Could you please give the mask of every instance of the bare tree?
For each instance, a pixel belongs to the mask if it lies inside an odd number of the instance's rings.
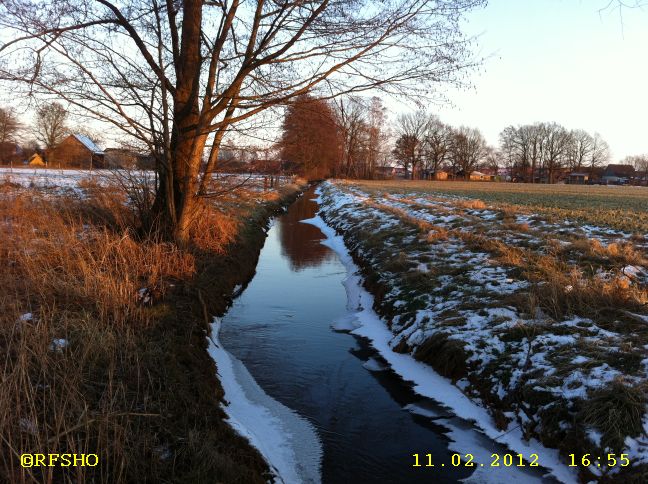
[[[548,132],[545,123],[535,123],[532,125],[525,125],[520,128],[521,141],[525,146],[530,174],[527,178],[531,183],[535,183],[536,179],[536,175],[540,167],[544,166],[545,145],[546,137]]]
[[[522,176],[522,172],[526,169],[528,158],[526,152],[526,145],[520,142],[518,130],[515,126],[508,126],[502,130],[499,136],[500,151],[504,154],[505,164],[509,175],[512,181],[516,181]]]
[[[56,146],[70,133],[67,124],[68,112],[59,102],[53,102],[44,104],[38,108],[36,112],[35,135],[37,140],[43,144],[46,150],[50,150]]]
[[[417,162],[420,158],[421,144],[420,140],[414,136],[405,134],[401,134],[402,135],[396,140],[394,149],[392,150],[392,154],[400,166],[402,166],[405,172],[405,176],[411,169],[411,177],[414,178],[414,171],[413,167],[416,166]]]
[[[365,170],[368,127],[366,119],[368,110],[362,99],[355,97],[339,98],[335,104],[337,122],[343,134],[344,140],[343,155],[341,160],[341,164],[336,171],[338,176],[343,176],[355,178],[359,178],[363,175]]]
[[[482,0],[408,0],[352,2],[343,0],[229,1],[182,0],[131,0],[120,2],[105,0],[4,0],[0,5],[0,23],[3,33],[0,49],[0,78],[25,85],[31,94],[54,96],[148,144],[158,163],[159,179],[155,208],[161,228],[181,244],[189,241],[193,223],[201,213],[202,200],[214,195],[209,186],[223,136],[233,126],[272,107],[283,105],[293,98],[319,87],[321,98],[378,89],[401,94],[432,94],[438,82],[459,83],[465,68],[476,65],[469,52],[470,43],[459,31],[462,14],[486,2]],[[206,150],[208,162],[203,166],[200,161]]]
[[[580,170],[585,164],[591,153],[593,142],[593,137],[583,130],[579,129],[577,130],[572,130],[570,133],[569,145],[567,149],[567,161],[570,170]]]
[[[368,128],[366,172],[364,176],[367,178],[373,178],[379,162],[386,157],[386,148],[388,135],[385,128],[386,118],[386,109],[383,105],[382,101],[379,97],[373,96],[369,106],[367,124]]]
[[[509,126],[500,133],[500,149],[507,163],[511,165],[512,178],[533,183],[537,180],[553,183],[559,170],[565,167],[575,170],[588,166],[592,169],[608,159],[608,150],[607,145],[598,134],[593,136],[582,130],[569,131],[557,123],[535,123],[517,127]]]
[[[609,160],[609,148],[607,144],[598,133],[591,135],[583,130],[571,130],[568,151],[568,162],[570,170],[581,170],[588,166],[591,174],[596,167],[598,167]]]
[[[492,171],[493,175],[498,175],[500,168],[503,156],[501,152],[492,146],[487,146],[484,151],[483,162],[483,166]]]
[[[592,140],[592,147],[588,161],[591,175],[595,169],[609,162],[610,156],[610,151],[608,143],[603,139],[599,133],[594,133]]]
[[[21,128],[21,124],[13,109],[9,108],[0,108],[0,143],[11,142],[15,142],[16,136]]]
[[[6,163],[9,158],[14,155],[17,134],[21,131],[22,126],[17,117],[14,110],[10,108],[0,108],[0,162]]]
[[[394,153],[407,171],[407,166],[411,167],[411,178],[414,179],[417,171],[422,163],[424,150],[423,141],[429,120],[428,115],[423,111],[419,111],[403,114],[398,117],[397,124],[397,131],[400,135],[397,141]]]
[[[454,130],[450,154],[453,165],[455,168],[455,176],[457,171],[461,171],[465,179],[470,179],[470,174],[483,159],[486,153],[486,142],[481,133],[478,129],[463,126]]]
[[[507,155],[511,170],[510,174],[513,180],[526,181],[533,182],[538,164],[541,156],[541,128],[539,124],[527,125],[517,127],[513,126],[506,127],[500,134],[500,150]]]
[[[641,155],[635,155],[626,157],[621,163],[629,165],[634,166],[637,176],[639,176],[644,183],[648,180],[648,154],[643,154]]]
[[[453,132],[451,127],[445,124],[436,116],[432,115],[428,120],[423,138],[424,152],[424,168],[431,173],[435,173],[439,171],[448,158],[452,142],[452,138]]]
[[[570,144],[570,132],[560,125],[556,123],[542,123],[543,132],[542,153],[542,169],[546,176],[546,180],[549,184],[554,183],[557,171],[565,166],[568,156],[568,152]]]

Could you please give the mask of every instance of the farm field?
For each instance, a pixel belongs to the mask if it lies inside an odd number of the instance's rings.
[[[152,171],[140,170],[106,169],[92,170],[36,168],[22,167],[18,168],[0,167],[0,183],[25,188],[33,188],[44,194],[84,196],[83,188],[91,185],[107,187],[112,185],[127,190],[138,185],[145,184],[153,188],[156,174]],[[246,191],[260,191],[268,188],[264,176],[255,174],[241,174],[217,173],[212,177],[218,185],[219,190]],[[290,177],[282,176],[278,178],[281,185],[291,184],[294,180]]]
[[[502,209],[509,205],[516,205],[517,212],[540,213],[548,217],[569,218],[587,223],[605,225],[630,232],[648,233],[648,187],[630,186],[602,186],[529,184],[478,182],[397,181],[357,181],[360,186],[372,193],[380,190],[395,194],[416,193],[454,197],[476,198]]]
[[[623,476],[645,482],[648,478],[647,404],[648,374],[648,256],[647,222],[648,189],[631,187],[591,187],[429,182],[336,182],[321,186],[322,217],[344,237],[346,245],[361,267],[366,287],[375,295],[375,307],[392,331],[391,349],[428,364],[462,390],[473,402],[488,409],[497,427],[503,432],[522,431],[523,435],[560,450],[567,463],[568,454],[601,456],[626,453],[632,465],[608,467],[606,461],[578,467],[583,479],[615,482]]]

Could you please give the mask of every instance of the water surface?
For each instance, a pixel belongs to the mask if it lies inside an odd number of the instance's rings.
[[[472,468],[452,467],[448,433],[451,427],[455,433],[472,433],[471,446],[481,445],[486,439],[459,422],[432,401],[415,395],[408,384],[390,371],[374,371],[381,359],[365,340],[346,333],[332,331],[331,324],[348,316],[346,293],[342,284],[346,271],[335,253],[320,243],[325,238],[318,228],[300,221],[315,216],[317,209],[311,190],[291,206],[287,213],[277,218],[270,230],[259,260],[256,275],[222,320],[221,340],[226,349],[243,362],[266,393],[311,421],[318,431],[323,445],[322,478],[324,483],[369,483],[456,482],[469,476]],[[433,454],[435,468],[413,467],[413,453]],[[428,416],[417,415],[407,410],[406,406],[424,408]]]

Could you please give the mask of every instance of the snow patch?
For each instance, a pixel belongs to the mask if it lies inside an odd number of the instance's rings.
[[[378,372],[385,371],[389,369],[389,366],[374,358],[369,358],[362,366],[366,369],[372,372]]]
[[[61,353],[62,353],[65,348],[69,345],[69,343],[66,339],[62,338],[57,338],[53,339],[49,346],[49,350],[54,352]]]

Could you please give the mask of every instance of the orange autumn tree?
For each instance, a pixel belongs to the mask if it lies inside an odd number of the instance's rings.
[[[322,179],[335,174],[336,169],[341,161],[343,152],[343,133],[336,121],[334,113],[331,107],[326,101],[314,98],[308,95],[303,95],[298,97],[287,106],[282,128],[283,132],[280,143],[281,157],[285,165],[292,171],[310,180]]]

